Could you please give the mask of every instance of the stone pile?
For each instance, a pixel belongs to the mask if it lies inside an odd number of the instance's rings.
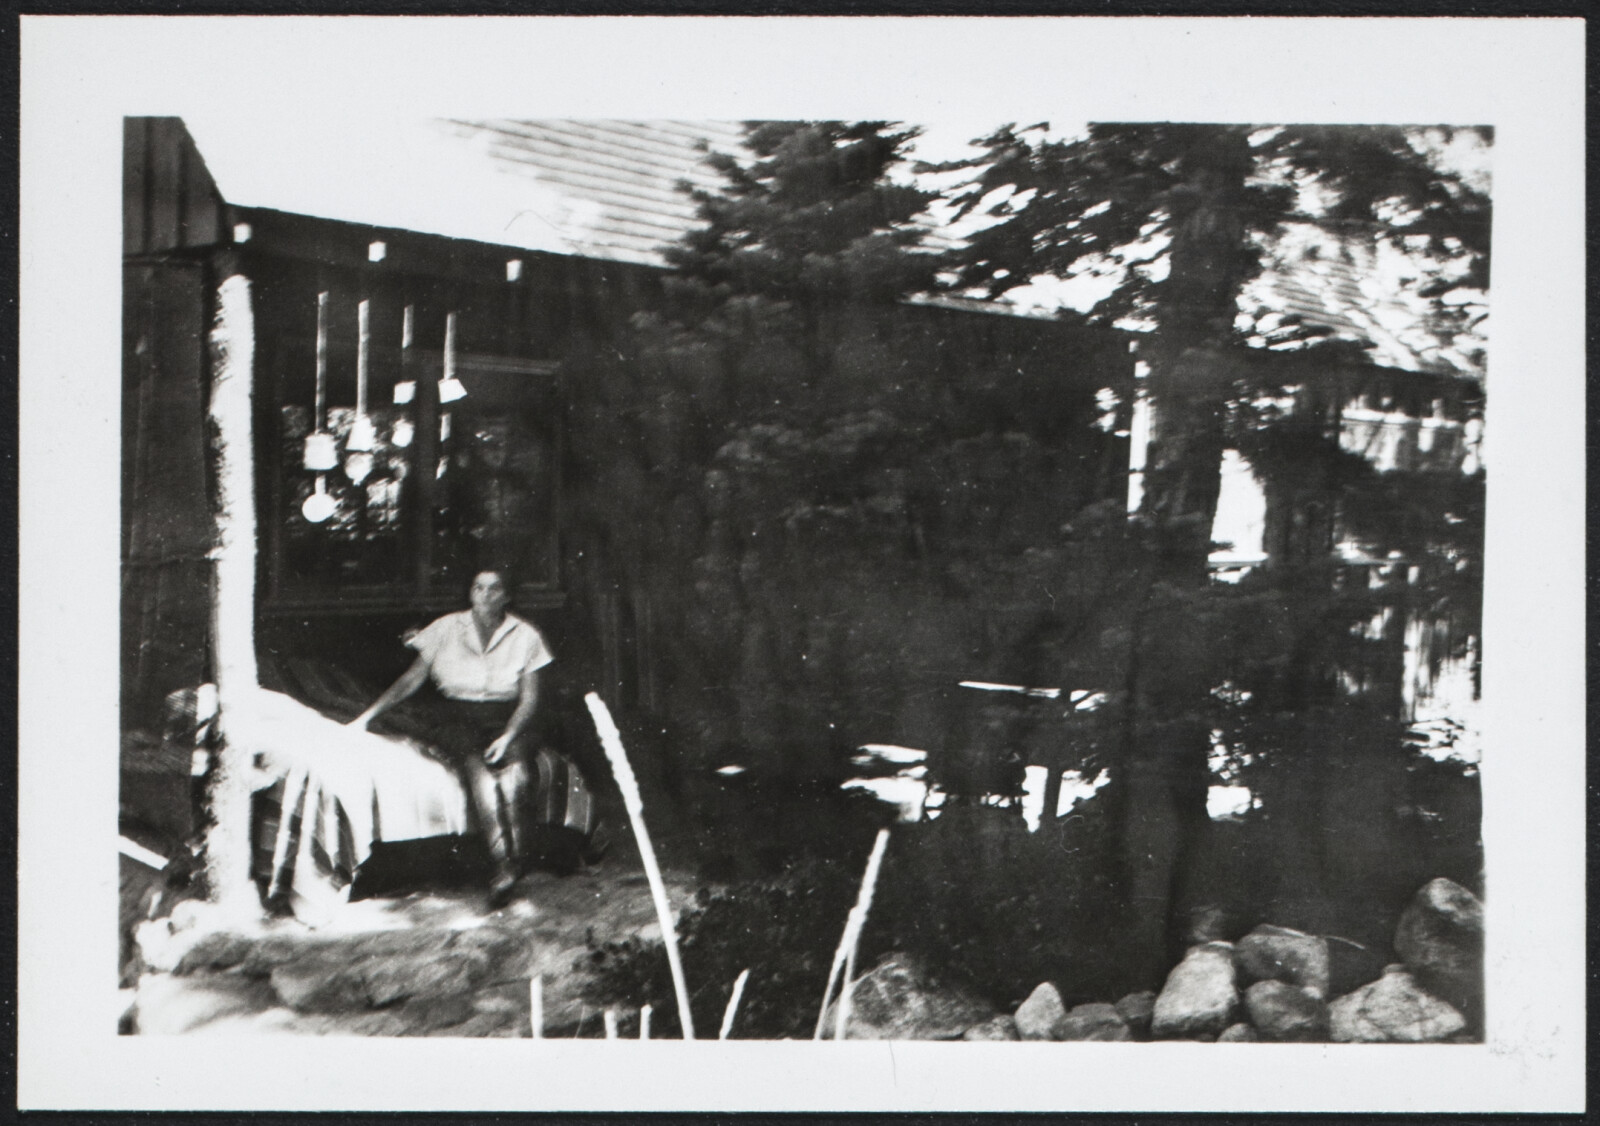
[[[1346,939],[1314,935],[1272,924],[1260,925],[1235,942],[1212,940],[1193,945],[1170,972],[1160,993],[1133,993],[1111,1004],[1096,1002],[1067,1007],[1053,984],[1042,982],[1012,1015],[991,1015],[964,1030],[963,1039],[1072,1041],[1179,1040],[1218,1042],[1472,1042],[1481,1038],[1483,1003],[1483,924],[1481,903],[1466,889],[1442,877],[1422,887],[1399,919],[1393,947],[1403,961],[1386,965],[1377,955]]]

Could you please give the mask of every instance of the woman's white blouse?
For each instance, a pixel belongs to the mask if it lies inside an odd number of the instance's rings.
[[[527,671],[540,669],[554,660],[539,632],[532,624],[509,613],[486,645],[482,645],[470,611],[461,611],[440,617],[413,637],[406,643],[426,659],[433,681],[442,694],[450,698],[469,701],[504,701],[518,698],[520,677]]]

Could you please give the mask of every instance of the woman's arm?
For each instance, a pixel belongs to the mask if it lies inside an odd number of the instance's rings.
[[[483,760],[490,765],[498,765],[505,757],[516,738],[522,734],[536,711],[539,692],[539,670],[526,670],[519,678],[519,695],[517,705],[504,732],[493,741],[485,751]]]
[[[360,715],[350,722],[352,726],[364,728],[395,705],[408,698],[418,690],[429,676],[428,660],[420,654],[409,668]]]

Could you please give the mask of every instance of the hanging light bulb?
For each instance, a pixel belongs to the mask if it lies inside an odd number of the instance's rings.
[[[324,291],[318,295],[316,346],[316,368],[313,431],[306,437],[302,464],[305,469],[322,473],[336,468],[338,461],[336,437],[325,429],[327,361],[327,321],[329,294]]]
[[[316,478],[314,491],[308,495],[302,505],[302,514],[307,521],[316,524],[322,523],[332,516],[337,506],[335,499],[326,492],[325,476],[319,473]]]
[[[359,485],[363,483],[370,474],[374,465],[373,454],[361,452],[347,454],[344,467],[346,475],[354,484]]]
[[[438,385],[438,397],[441,404],[453,402],[465,397],[467,393],[466,389],[456,377],[456,313],[450,311],[447,315],[442,377]]]

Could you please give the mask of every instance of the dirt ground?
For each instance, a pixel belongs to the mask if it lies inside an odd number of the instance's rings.
[[[545,1035],[601,1036],[604,1015],[582,997],[588,978],[582,964],[592,945],[638,936],[657,938],[661,932],[644,872],[633,857],[614,856],[570,876],[535,873],[519,882],[517,896],[506,908],[489,913],[481,890],[435,891],[344,904],[325,924],[314,929],[294,919],[225,918],[217,906],[194,900],[177,903],[170,917],[143,922],[134,929],[138,971],[122,1026],[125,1033],[292,1033],[382,1035],[530,1036],[530,979],[541,977]],[[681,872],[664,875],[675,914],[692,904],[695,885]]]

